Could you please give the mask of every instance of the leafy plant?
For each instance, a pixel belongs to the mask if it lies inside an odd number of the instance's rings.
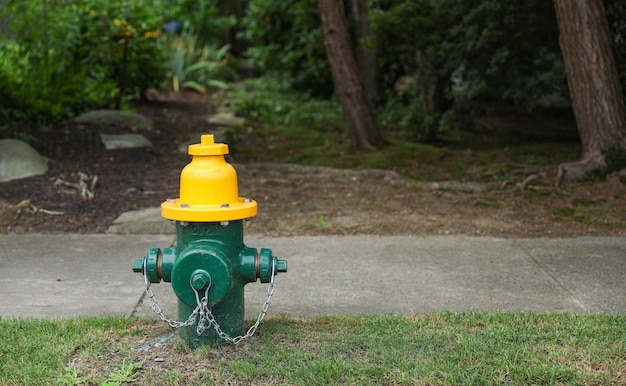
[[[208,87],[217,88],[226,88],[226,79],[234,79],[236,75],[235,71],[229,66],[230,56],[228,52],[230,46],[226,45],[219,49],[213,49],[207,45],[199,44],[198,38],[191,27],[186,26],[180,34],[168,38],[166,44],[169,49],[169,76],[171,80],[172,89],[177,93],[182,88],[189,88],[204,93]]]
[[[161,54],[156,42],[162,23],[159,9],[147,5],[147,1],[116,3],[104,0],[94,0],[59,2],[47,1],[26,2],[14,0],[7,0],[0,10],[0,19],[6,21],[7,32],[0,40],[0,84],[3,98],[11,102],[8,108],[18,109],[32,116],[55,118],[69,115],[92,106],[120,105],[125,95],[155,84],[163,78]]]
[[[328,229],[328,225],[326,224],[324,220],[324,216],[322,215],[321,214],[318,218],[317,222],[317,226],[319,230],[323,230]]]

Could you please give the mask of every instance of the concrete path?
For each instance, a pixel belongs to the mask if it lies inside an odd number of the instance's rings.
[[[258,248],[271,248],[277,257],[288,260],[289,272],[278,274],[269,314],[285,313],[294,316],[329,314],[418,313],[447,310],[454,311],[472,310],[601,313],[605,312],[626,313],[626,238],[523,239],[517,240],[459,237],[310,237],[268,238],[248,236],[245,245]],[[66,318],[85,315],[133,315],[155,318],[145,299],[143,275],[132,272],[131,262],[144,256],[149,248],[172,245],[173,235],[0,235],[0,317]],[[251,283],[246,286],[246,315],[251,318],[257,314],[266,296],[267,284]],[[176,299],[169,283],[152,284],[160,305],[169,318],[176,318]]]

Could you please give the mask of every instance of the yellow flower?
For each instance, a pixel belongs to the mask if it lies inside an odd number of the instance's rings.
[[[149,31],[145,32],[144,36],[147,38],[155,38],[161,35],[161,32],[162,31],[158,30],[153,32]]]
[[[118,19],[114,19],[113,23],[115,26],[119,26],[123,23]]]

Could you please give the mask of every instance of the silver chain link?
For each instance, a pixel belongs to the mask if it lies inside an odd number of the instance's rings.
[[[145,273],[147,259],[144,260],[144,272],[145,290],[150,300],[150,307],[159,317],[163,321],[172,327],[178,328],[195,325],[198,316],[200,317],[197,324],[196,332],[199,336],[212,326],[220,338],[236,345],[243,340],[254,335],[267,313],[274,290],[275,259],[272,259],[273,262],[270,283],[267,292],[267,297],[261,308],[260,312],[255,323],[248,329],[245,335],[240,335],[233,338],[222,330],[208,306],[208,299],[210,284],[206,289],[202,298],[200,298],[199,291],[192,287],[195,293],[197,305],[186,321],[182,322],[169,319],[165,316],[157,303],[155,295],[150,287],[150,283]]]

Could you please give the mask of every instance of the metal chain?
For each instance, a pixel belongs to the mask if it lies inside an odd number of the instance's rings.
[[[197,316],[200,310],[200,305],[199,303],[191,314],[185,322],[174,321],[167,318],[162,311],[157,303],[156,298],[154,293],[150,287],[150,283],[145,273],[146,272],[147,259],[144,259],[144,274],[145,290],[150,300],[150,308],[159,316],[161,320],[167,323],[172,327],[177,328],[188,326],[195,324]],[[208,287],[205,294],[208,299]]]
[[[254,335],[267,313],[274,290],[275,260],[273,259],[270,283],[267,292],[267,298],[263,304],[260,312],[255,323],[248,329],[245,335],[240,335],[233,338],[222,330],[208,306],[208,296],[210,285],[206,289],[203,297],[201,299],[198,291],[193,287],[196,298],[197,305],[186,321],[182,322],[170,320],[164,314],[158,305],[156,299],[154,292],[150,289],[150,282],[144,273],[145,290],[149,297],[151,309],[159,316],[161,320],[167,323],[172,327],[177,328],[195,325],[198,315],[200,316],[197,326],[196,332],[199,336],[212,325],[215,331],[220,338],[233,344],[237,344],[243,340]],[[144,260],[144,272],[146,272],[146,260]]]
[[[268,310],[269,306],[274,290],[275,262],[273,258],[272,270],[270,282],[267,292],[267,298],[263,305],[255,323],[248,329],[245,335],[240,335],[233,338],[223,331],[214,317],[210,309],[206,306],[206,301],[204,304],[205,308],[203,313],[201,309],[200,314],[201,318],[196,332],[200,335],[204,330],[212,325],[219,337],[234,344],[237,344],[241,341],[254,335],[265,316]],[[208,326],[204,326],[203,318],[204,319],[209,322]],[[202,331],[200,329],[202,323]]]

